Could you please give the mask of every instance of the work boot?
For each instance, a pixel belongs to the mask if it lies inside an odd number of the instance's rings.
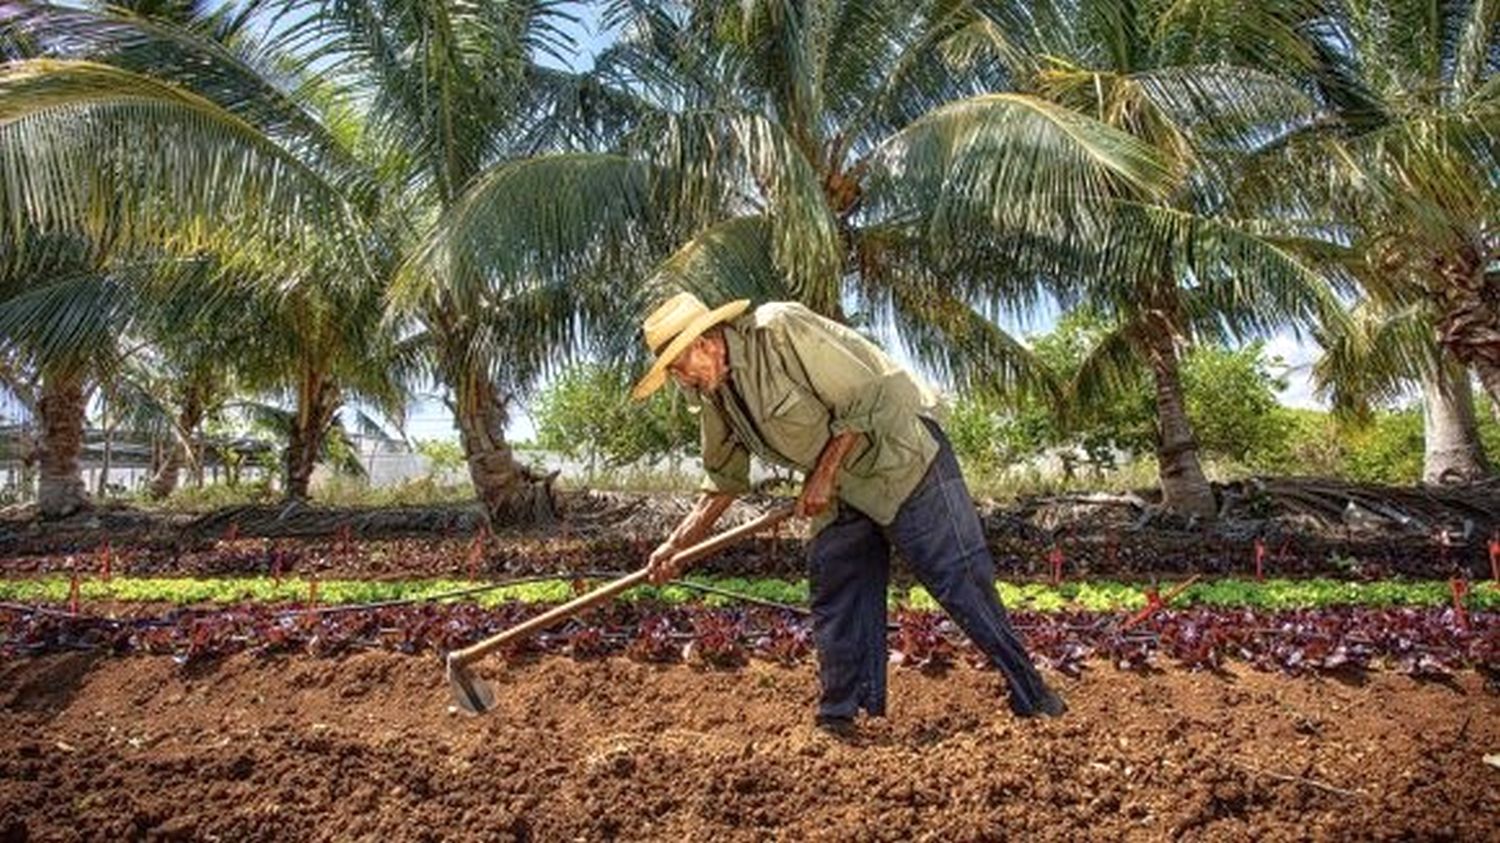
[[[1068,708],[1064,700],[1050,688],[1046,688],[1037,705],[1031,709],[1023,709],[1016,704],[1013,696],[1011,702],[1011,709],[1019,718],[1030,718],[1044,716],[1051,718],[1058,718],[1067,712]]]
[[[844,740],[852,739],[857,733],[854,717],[818,714],[815,719],[815,726],[820,730],[831,736]]]

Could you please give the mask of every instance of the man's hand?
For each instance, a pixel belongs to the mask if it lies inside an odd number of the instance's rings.
[[[847,454],[858,442],[863,434],[853,432],[846,432],[830,438],[820,455],[818,463],[805,480],[802,492],[796,504],[796,516],[801,517],[815,517],[828,509],[836,495],[837,475]]]
[[[648,561],[649,574],[647,579],[654,585],[660,585],[674,578],[680,573],[670,562],[680,549],[672,541],[668,540],[659,545],[651,555]]]
[[[734,500],[734,495],[707,493],[701,496],[680,524],[666,540],[653,551],[646,564],[650,571],[648,578],[651,583],[659,585],[678,576],[681,572],[678,567],[670,564],[672,558],[679,552],[692,546],[708,532]]]
[[[797,517],[807,518],[819,515],[828,509],[832,502],[835,494],[835,477],[816,472],[809,475],[797,500],[795,513]]]

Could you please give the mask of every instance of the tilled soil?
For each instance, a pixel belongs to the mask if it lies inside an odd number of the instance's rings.
[[[61,655],[0,663],[0,839],[7,840],[876,840],[1205,840],[1496,839],[1500,834],[1500,772],[1481,759],[1500,750],[1500,697],[1472,672],[1439,684],[1376,671],[1358,679],[1290,678],[1247,671],[1130,673],[1095,664],[1078,681],[1053,677],[1073,709],[1060,721],[1017,721],[1005,710],[995,675],[959,666],[940,676],[893,669],[890,718],[864,722],[860,736],[846,742],[821,735],[808,725],[817,689],[813,669],[754,664],[732,672],[653,666],[620,659],[580,662],[554,657],[485,671],[499,681],[500,708],[481,720],[455,715],[436,659],[370,652],[339,659],[241,656],[184,669],[168,658]]]

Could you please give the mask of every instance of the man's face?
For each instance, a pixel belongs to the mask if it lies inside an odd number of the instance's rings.
[[[668,371],[681,387],[707,392],[717,389],[725,380],[727,369],[722,344],[710,338],[699,336],[668,367]]]

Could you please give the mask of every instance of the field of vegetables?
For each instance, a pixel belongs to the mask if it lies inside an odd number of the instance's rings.
[[[1500,587],[1429,564],[1408,577],[1334,558],[1277,565],[1276,549],[1258,547],[1204,579],[1095,564],[1086,576],[1049,551],[1035,565],[1002,570],[1001,595],[1035,656],[1073,707],[1060,722],[1014,721],[1002,706],[1002,686],[917,584],[898,578],[889,595],[893,711],[844,743],[809,728],[816,672],[794,542],[766,542],[728,554],[677,585],[642,589],[486,661],[479,672],[497,681],[502,706],[481,720],[453,713],[439,656],[520,621],[639,563],[634,543],[510,538],[358,540],[347,533],[331,538],[276,541],[231,537],[183,550],[99,545],[0,560],[0,840],[69,839],[725,839],[1066,839],[1099,835],[1123,839],[1492,839],[1500,827]]]

